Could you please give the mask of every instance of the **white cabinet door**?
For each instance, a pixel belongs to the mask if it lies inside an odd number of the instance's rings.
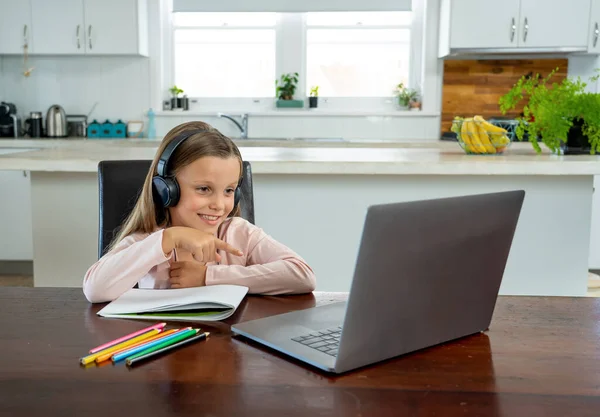
[[[0,171],[0,194],[6,196],[10,196],[9,200],[5,198],[0,206],[0,260],[33,260],[32,216],[31,215],[31,190],[30,177],[28,172],[20,171]]]
[[[126,54],[137,54],[139,42],[138,35],[138,0],[84,0],[84,17],[86,28],[86,54],[109,54],[113,55]]]
[[[31,32],[32,26],[31,4],[30,0],[0,0],[0,54],[22,54],[24,51],[23,47],[26,42],[29,48],[29,53],[32,52]]]
[[[563,0],[521,0],[519,28],[519,46],[530,48],[550,47],[559,48],[586,48],[588,44],[588,29],[591,0],[571,0],[567,2]]]
[[[588,52],[595,54],[600,54],[600,0],[592,0],[589,26],[588,31]]]
[[[592,212],[590,236],[590,243],[589,266],[590,269],[600,269],[600,176],[596,175],[594,178],[594,192],[592,202]]]
[[[36,54],[85,54],[85,30],[83,16],[83,0],[62,0],[58,1],[38,0],[31,0],[32,4],[33,41]]]
[[[451,48],[503,48],[518,47],[518,38],[519,6],[521,0],[506,0],[502,2],[495,0],[456,0],[451,2],[450,43]],[[513,29],[513,21],[515,26]]]

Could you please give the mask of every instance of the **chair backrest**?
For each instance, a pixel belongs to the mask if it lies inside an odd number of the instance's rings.
[[[134,206],[142,189],[145,178],[150,168],[151,160],[112,160],[110,161],[101,161],[98,166],[99,196],[99,215],[98,254],[99,258],[105,254],[117,230],[130,213]],[[241,212],[241,217],[254,224],[254,209],[253,186],[251,164],[245,160],[243,164],[244,180],[241,187],[242,195],[240,204]]]

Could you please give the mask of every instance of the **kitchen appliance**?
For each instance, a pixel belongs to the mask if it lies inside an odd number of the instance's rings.
[[[30,117],[25,120],[25,135],[26,135],[32,138],[39,138],[43,136],[43,123],[42,112],[36,112],[30,112]]]
[[[87,115],[67,115],[67,133],[69,137],[87,137]]]
[[[66,115],[64,109],[59,105],[54,104],[50,107],[47,112],[46,121],[46,136],[51,137],[67,137],[67,126]]]
[[[16,106],[12,103],[4,102],[0,102],[0,137],[12,137],[17,138],[20,134],[21,127],[21,123],[20,119],[17,115],[17,111]]]

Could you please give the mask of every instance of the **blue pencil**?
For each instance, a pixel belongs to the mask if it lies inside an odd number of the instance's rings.
[[[184,333],[189,332],[191,336],[191,334],[196,334],[196,329],[183,329],[173,333],[165,337],[157,339],[145,344],[140,345],[118,354],[113,355],[111,359],[115,363],[133,355],[144,350],[152,347],[180,336]]]

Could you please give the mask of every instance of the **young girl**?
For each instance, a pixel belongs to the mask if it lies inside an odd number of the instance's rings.
[[[270,295],[312,292],[315,287],[315,277],[312,270],[301,257],[269,236],[261,229],[239,217],[239,206],[235,205],[237,188],[242,178],[242,160],[239,150],[231,140],[204,122],[190,122],[174,127],[162,141],[146,178],[138,201],[105,255],[89,268],[83,281],[83,291],[88,300],[93,303],[112,301],[137,284],[142,288],[166,289],[221,284],[235,284],[249,287],[249,293]]]

